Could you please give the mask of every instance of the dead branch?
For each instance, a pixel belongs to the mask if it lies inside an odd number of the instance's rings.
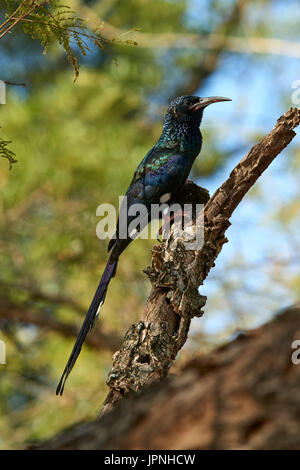
[[[4,83],[7,85],[17,86],[26,87],[26,83],[25,82],[21,83],[14,82],[9,80],[4,80]]]
[[[204,216],[204,245],[199,251],[188,250],[184,238],[174,238],[173,233],[164,244],[154,246],[152,253],[152,264],[145,271],[151,281],[152,287],[141,321],[131,326],[125,336],[122,347],[114,356],[114,363],[107,382],[110,389],[100,415],[111,409],[118,400],[131,392],[136,392],[153,383],[159,381],[167,375],[170,367],[178,352],[184,344],[187,338],[191,320],[195,316],[202,316],[206,298],[201,296],[198,289],[202,285],[227,239],[225,233],[230,224],[229,220],[234,210],[249,190],[274,159],[292,140],[296,134],[293,129],[300,124],[300,109],[292,108],[279,118],[274,128],[259,144],[255,145],[233,170],[228,178],[206,204]]]
[[[161,48],[198,50],[208,50],[215,51],[220,49],[236,53],[272,55],[278,55],[296,58],[300,58],[300,46],[298,42],[269,37],[249,36],[242,37],[242,36],[231,35],[223,31],[223,25],[221,25],[221,31],[217,31],[207,34],[201,34],[181,32],[179,33],[170,32],[156,33],[149,33],[137,30],[128,31],[120,29],[105,21],[102,33],[104,37],[107,41],[115,40],[120,37],[129,36],[131,41],[137,43],[139,47],[148,48]],[[87,24],[92,28],[96,28],[99,24],[100,18],[91,8],[84,4],[78,5],[78,11],[81,16],[85,18]],[[236,20],[237,16],[244,7],[244,2],[240,0],[240,6],[237,1],[236,7],[233,11],[232,18]],[[238,24],[230,19],[225,23],[230,24]]]
[[[56,332],[65,337],[75,338],[77,334],[77,325],[58,320],[52,316],[43,312],[24,305],[19,305],[5,299],[2,299],[0,303],[0,320],[4,319],[10,322],[15,322],[19,324],[29,324],[34,325],[44,331]],[[89,346],[98,350],[104,350],[114,351],[120,346],[121,342],[120,338],[116,335],[112,333],[106,333],[97,327],[93,333],[94,334],[89,335],[86,341]]]

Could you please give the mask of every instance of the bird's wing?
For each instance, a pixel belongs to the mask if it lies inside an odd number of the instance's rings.
[[[127,199],[122,204],[120,210],[116,233],[109,242],[108,251],[112,250],[111,259],[115,261],[132,240],[134,236],[130,235],[130,237],[125,236],[120,237],[120,221],[122,216],[126,218],[127,228],[132,221],[136,218],[136,215],[128,215],[128,210],[136,204],[143,204],[146,210],[145,216],[141,222],[140,232],[148,225],[150,216],[151,204],[156,203],[168,202],[169,197],[181,187],[185,182],[189,172],[186,161],[182,155],[172,149],[166,148],[156,148],[154,147],[145,157],[139,165],[135,173],[132,181],[125,195]],[[166,199],[160,199],[166,194]]]
[[[132,181],[126,193],[127,197],[134,203],[140,202],[145,204],[158,203],[160,199],[165,193],[174,192],[179,186],[183,185],[188,175],[189,171],[186,167],[187,161],[179,152],[169,148],[154,147],[146,156],[139,165],[135,173]]]

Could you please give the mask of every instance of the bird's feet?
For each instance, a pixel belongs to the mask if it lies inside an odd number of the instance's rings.
[[[171,214],[167,213],[168,214],[163,214],[162,217],[163,223],[159,230],[158,230],[156,238],[158,242],[162,243],[163,240],[160,239],[160,237],[167,228],[168,230],[167,234],[168,234],[171,226],[176,220],[181,219],[187,217],[187,215],[182,209],[176,211]]]

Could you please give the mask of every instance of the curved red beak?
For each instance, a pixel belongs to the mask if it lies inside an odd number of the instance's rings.
[[[209,105],[214,103],[226,101],[233,101],[229,98],[216,96],[212,96],[214,97],[199,98],[199,102],[196,103],[192,105],[189,109],[195,112],[199,110],[200,109],[204,108]]]

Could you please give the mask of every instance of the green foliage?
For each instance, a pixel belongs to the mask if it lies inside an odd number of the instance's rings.
[[[39,40],[44,48],[44,53],[46,53],[50,45],[57,42],[62,46],[74,71],[74,82],[79,74],[79,68],[78,59],[74,52],[74,47],[78,48],[82,55],[86,55],[90,50],[87,40],[92,40],[95,45],[103,50],[103,40],[101,36],[102,25],[100,24],[90,35],[87,31],[84,20],[78,17],[75,11],[68,6],[63,4],[58,0],[49,0],[45,1],[31,0],[16,1],[6,0],[7,6],[7,15],[8,19],[0,25],[0,39],[17,24],[21,22],[23,26],[23,31],[33,39]]]
[[[15,154],[8,146],[12,141],[3,140],[0,136],[0,157],[6,158],[9,162],[9,169],[13,168],[12,167],[12,164],[17,162],[18,161],[14,158],[15,156]]]
[[[108,41],[101,35],[103,26],[103,22],[96,26],[93,31],[89,31],[84,20],[77,15],[75,10],[68,5],[62,4],[60,0],[25,0],[19,1],[5,0],[7,8],[6,15],[7,19],[0,26],[0,40],[15,27],[18,23],[22,24],[24,33],[34,40],[38,40],[44,48],[44,54],[46,54],[50,46],[57,43],[63,48],[69,61],[73,68],[75,82],[79,75],[79,63],[77,55],[74,51],[76,49],[84,56],[91,52],[89,43],[93,44],[99,49],[104,50],[104,43]],[[18,160],[14,159],[15,153],[7,147],[11,141],[6,141],[0,138],[0,156],[8,158],[10,166]],[[137,42],[126,39],[116,38],[111,41],[115,44],[122,44],[130,46],[136,46]]]

